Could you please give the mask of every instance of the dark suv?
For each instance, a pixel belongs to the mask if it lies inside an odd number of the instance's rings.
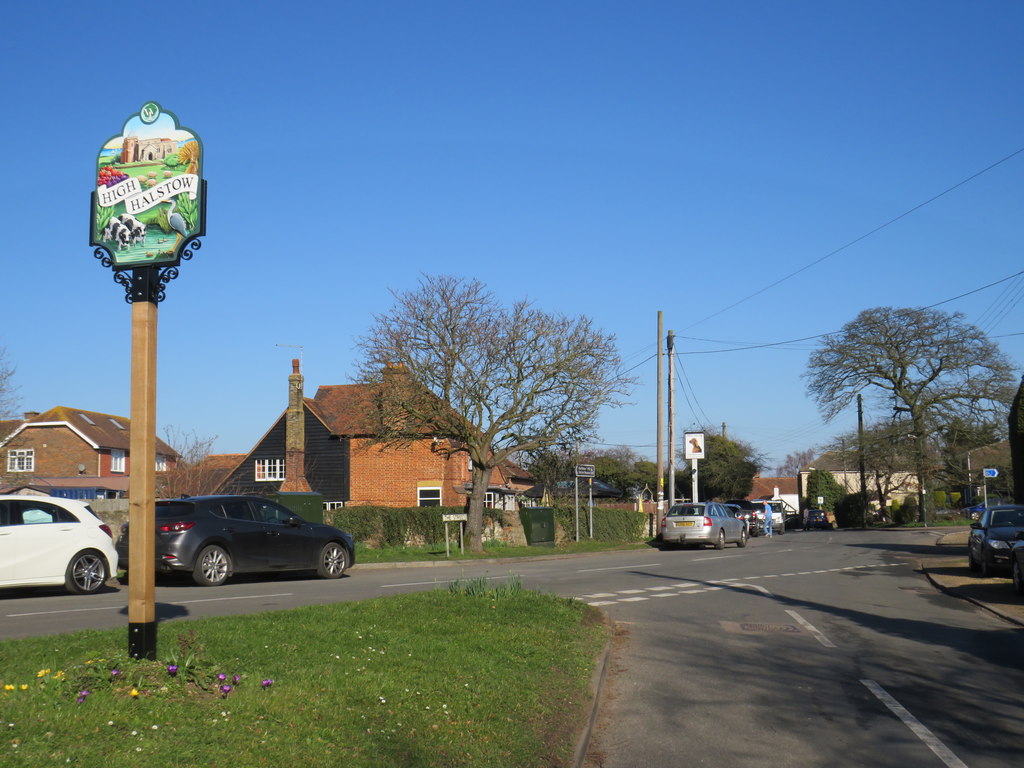
[[[161,573],[190,573],[196,583],[205,586],[221,585],[234,573],[294,570],[315,570],[322,578],[339,578],[354,562],[354,543],[351,535],[331,526],[306,521],[284,506],[262,497],[218,495],[156,501],[156,572]],[[128,564],[128,526],[126,522],[116,545],[122,567]]]

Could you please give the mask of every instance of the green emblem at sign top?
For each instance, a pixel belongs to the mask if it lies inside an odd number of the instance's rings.
[[[155,266],[174,266],[191,257],[193,249],[199,247],[198,237],[205,234],[205,182],[202,177],[203,147],[198,135],[178,123],[177,117],[151,100],[125,121],[122,130],[103,144],[96,159],[96,176],[91,208],[90,244],[96,247],[94,255],[116,270]]]
[[[160,113],[159,105],[154,102],[149,102],[144,105],[140,111],[140,117],[143,123],[150,124],[155,122]]]

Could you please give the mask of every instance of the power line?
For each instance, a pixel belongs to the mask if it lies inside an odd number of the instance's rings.
[[[1024,146],[1008,155],[924,201],[858,237],[754,292],[685,327],[684,331],[726,312],[747,301],[771,289],[862,241],[912,214],[975,179],[1024,152]]]

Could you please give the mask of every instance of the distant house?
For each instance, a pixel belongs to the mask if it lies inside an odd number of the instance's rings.
[[[747,496],[747,500],[764,500],[769,499],[782,501],[784,510],[788,513],[796,513],[800,511],[800,495],[797,477],[770,477],[754,476],[751,492]]]
[[[304,379],[295,359],[290,377],[288,407],[251,450],[229,473],[221,488],[227,492],[260,494],[311,491],[321,494],[327,507],[374,505],[394,507],[464,505],[472,487],[469,460],[464,452],[451,453],[459,447],[445,436],[427,436],[400,446],[385,445],[374,440],[373,418],[376,408],[374,384],[328,385],[319,387],[314,398],[304,397]],[[514,510],[516,496],[534,484],[526,471],[507,463],[492,472],[485,505]]]
[[[62,406],[43,412],[27,412],[21,420],[0,422],[0,453],[3,462],[0,466],[0,491],[7,493],[41,493],[68,498],[121,498],[127,496],[132,459],[130,455],[130,420],[124,417]],[[158,438],[156,444],[156,469],[160,471],[173,467],[178,458],[175,450]]]
[[[868,466],[865,470],[866,490],[871,506],[877,508],[881,499],[881,508],[887,508],[894,499],[902,499],[917,493],[918,485],[916,476],[911,470],[882,470]],[[822,470],[830,473],[847,494],[861,492],[861,481],[857,451],[830,451],[821,455],[811,464],[800,470],[799,476],[801,493],[805,496],[809,474],[815,470]]]

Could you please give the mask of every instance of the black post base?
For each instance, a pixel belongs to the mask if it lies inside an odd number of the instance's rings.
[[[144,623],[129,623],[129,654],[132,658],[152,660],[156,660],[156,622],[146,622]]]

